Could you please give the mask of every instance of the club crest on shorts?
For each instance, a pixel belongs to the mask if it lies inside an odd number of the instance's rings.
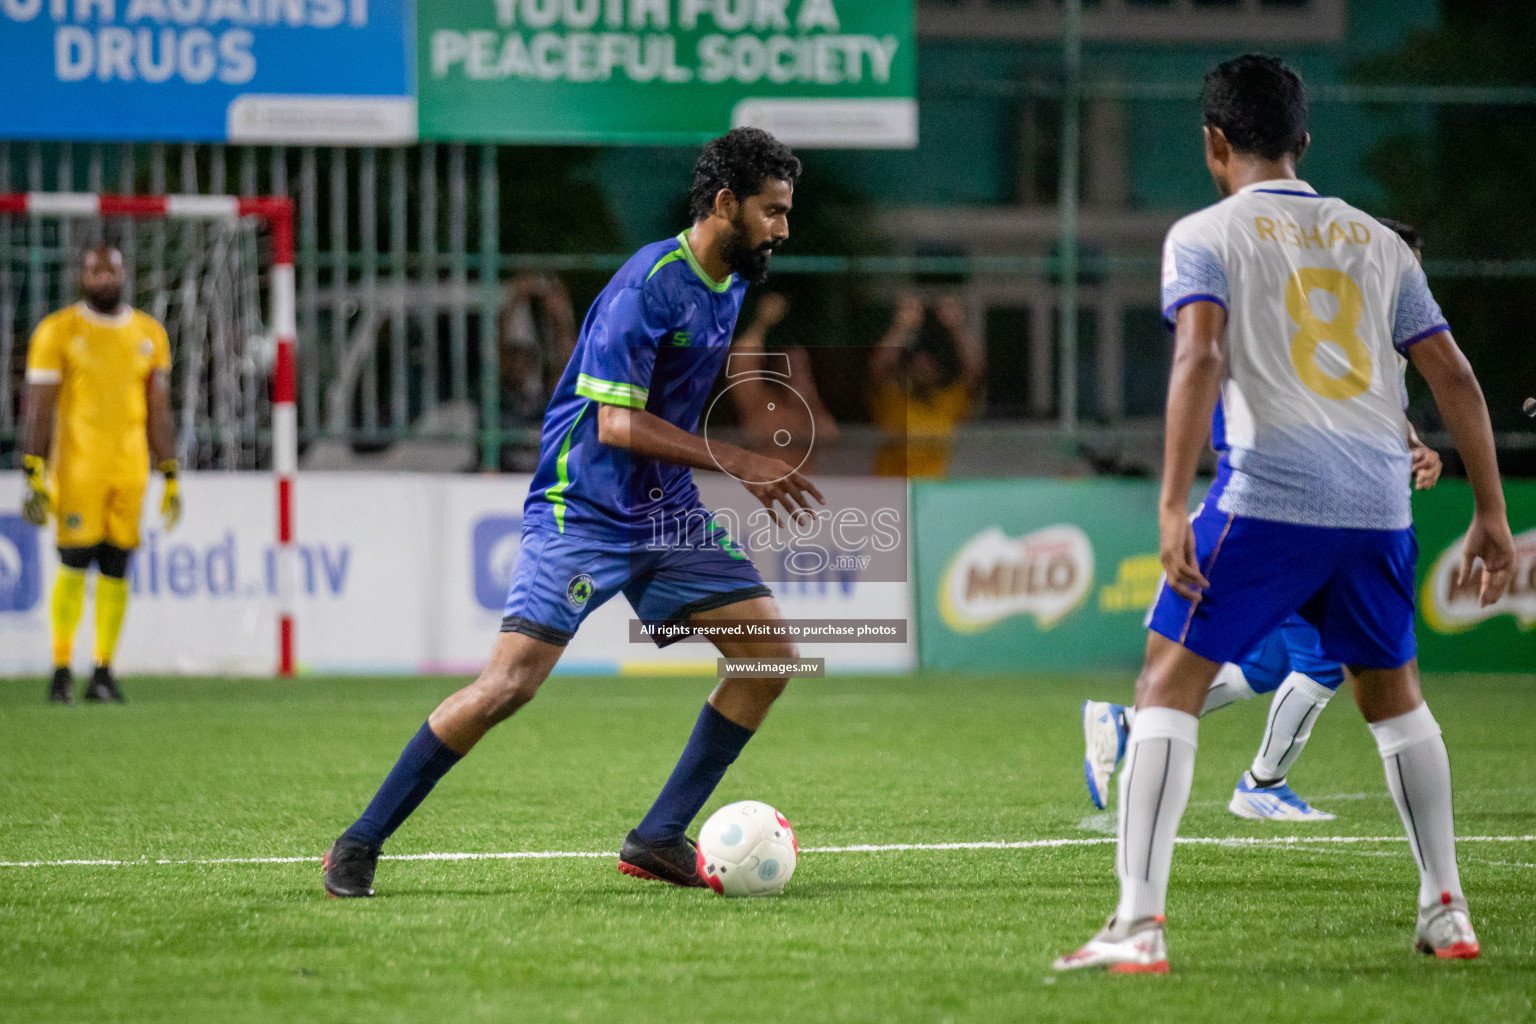
[[[592,596],[594,589],[593,579],[589,574],[583,573],[575,576],[570,580],[567,589],[567,600],[573,609],[580,610],[586,605]]]

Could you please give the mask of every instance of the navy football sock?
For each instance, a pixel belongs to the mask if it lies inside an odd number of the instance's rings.
[[[729,767],[755,732],[729,720],[707,702],[701,712],[683,753],[653,806],[637,828],[640,838],[647,842],[662,842],[679,838],[715,789]]]
[[[429,724],[425,723],[406,746],[396,764],[361,817],[344,833],[342,837],[376,847],[380,846],[419,805],[435,785],[462,756],[449,748],[434,734]]]

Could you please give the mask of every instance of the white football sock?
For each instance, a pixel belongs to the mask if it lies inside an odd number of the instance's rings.
[[[1233,663],[1225,663],[1221,667],[1211,685],[1201,711],[1201,717],[1238,700],[1246,700],[1255,696],[1255,692],[1248,683],[1240,667]]]
[[[1190,792],[1197,744],[1198,718],[1170,708],[1148,707],[1136,714],[1119,780],[1118,846],[1116,868],[1122,889],[1116,917],[1123,923],[1163,914],[1176,832]]]
[[[1304,674],[1292,671],[1277,690],[1270,706],[1266,728],[1261,744],[1250,770],[1254,779],[1272,782],[1282,780],[1301,754],[1310,736],[1313,724],[1334,693]]]
[[[1413,711],[1369,725],[1383,759],[1388,785],[1400,812],[1421,877],[1419,903],[1421,907],[1442,903],[1442,893],[1456,899],[1463,896],[1456,862],[1450,770],[1447,752],[1439,726],[1425,703]]]

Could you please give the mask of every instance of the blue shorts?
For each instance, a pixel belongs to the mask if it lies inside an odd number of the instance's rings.
[[[1163,583],[1148,622],[1153,631],[1216,663],[1240,662],[1294,613],[1316,629],[1324,658],[1362,668],[1396,668],[1414,659],[1414,576],[1418,549],[1412,530],[1368,530],[1307,526],[1234,516],[1219,510],[1213,497],[1206,502],[1192,521],[1199,565],[1210,586],[1191,603]]]
[[[1339,661],[1330,660],[1322,653],[1318,629],[1293,613],[1277,630],[1266,637],[1238,664],[1250,688],[1256,693],[1269,693],[1278,689],[1288,675],[1294,672],[1304,674],[1329,690],[1337,690],[1345,677]]]
[[[520,633],[564,647],[588,614],[622,591],[642,621],[651,623],[684,621],[697,613],[772,594],[751,559],[721,531],[660,549],[609,543],[524,525],[500,631]],[[656,638],[659,647],[684,637]]]

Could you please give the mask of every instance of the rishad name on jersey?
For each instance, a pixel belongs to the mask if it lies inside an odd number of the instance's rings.
[[[1266,217],[1254,217],[1254,223],[1259,241],[1270,241],[1303,249],[1329,249],[1336,245],[1367,245],[1372,237],[1370,228],[1362,222],[1352,220],[1342,223],[1335,222],[1324,225],[1312,225],[1306,228],[1293,221],[1279,221]]]

